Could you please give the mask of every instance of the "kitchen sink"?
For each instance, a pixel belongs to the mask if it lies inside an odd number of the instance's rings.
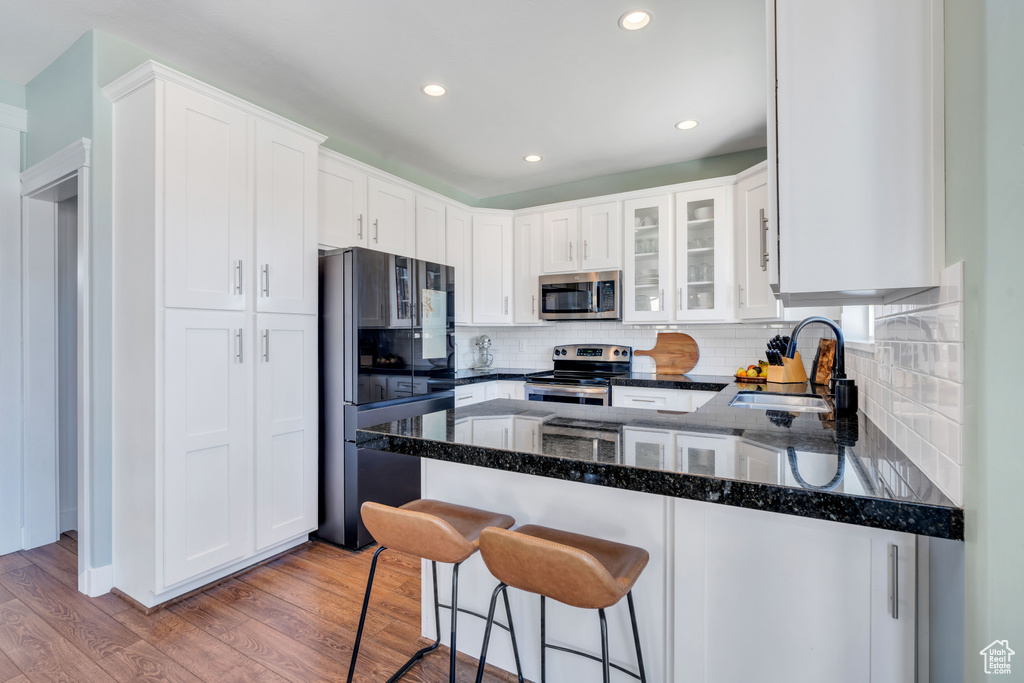
[[[741,391],[730,401],[729,406],[765,410],[778,410],[792,412],[828,413],[833,410],[828,403],[820,396],[811,394],[785,394],[762,392]]]

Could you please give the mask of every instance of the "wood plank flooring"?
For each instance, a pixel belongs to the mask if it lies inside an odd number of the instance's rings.
[[[345,680],[373,548],[354,553],[316,542],[148,617],[113,595],[89,598],[77,592],[77,534],[69,531],[55,544],[0,557],[0,683],[150,681],[232,683],[333,682]],[[428,642],[420,638],[420,565],[417,559],[389,552],[382,553],[354,680],[364,683],[385,681],[411,653]],[[448,650],[443,647],[420,662],[402,679],[411,683],[441,683],[448,680]],[[476,660],[460,654],[457,678],[460,683],[475,681]],[[513,676],[489,666],[484,680],[490,683],[513,681]]]

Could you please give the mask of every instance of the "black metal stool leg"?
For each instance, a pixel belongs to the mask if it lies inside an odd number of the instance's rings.
[[[372,560],[363,603],[355,641],[353,649],[353,653],[347,678],[347,683],[352,682],[358,654],[367,611],[376,567],[379,555],[387,548],[381,546],[374,554]]]
[[[606,617],[604,609],[598,609],[599,614],[601,629],[602,661],[603,679],[603,683],[610,683],[610,661],[607,626]]]
[[[540,595],[540,610],[541,658],[541,683],[546,683],[546,651],[547,647],[546,640],[546,625],[545,621],[546,605],[546,596]]]
[[[437,573],[436,562],[432,562],[432,576],[435,610],[436,639],[433,644],[418,651],[389,679],[387,683],[394,683],[400,679],[412,666],[428,653],[438,649],[440,642],[440,631],[441,629],[439,617],[440,605],[438,595]]]
[[[476,679],[476,683],[481,683],[483,676],[491,631],[494,621],[494,615],[498,596],[507,585],[503,583],[499,583],[492,594],[485,629],[482,646],[481,654],[479,658],[478,670]]]
[[[514,657],[518,679],[518,683],[524,683],[524,681],[518,647],[514,629],[510,606],[507,587],[502,592],[506,614],[509,633],[511,638]]]
[[[627,601],[629,610],[637,657],[639,676],[641,683],[646,683],[645,669],[641,649],[641,644],[636,617],[632,591],[627,592]]]
[[[458,576],[460,564],[453,564],[452,588],[451,627],[450,652],[450,670],[449,683],[456,683],[456,639],[457,625],[458,603]]]

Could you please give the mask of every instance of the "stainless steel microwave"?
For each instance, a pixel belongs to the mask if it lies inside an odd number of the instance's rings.
[[[621,270],[582,273],[571,273],[540,276],[539,280],[540,296],[539,318],[543,320],[620,320],[622,300],[621,283]]]

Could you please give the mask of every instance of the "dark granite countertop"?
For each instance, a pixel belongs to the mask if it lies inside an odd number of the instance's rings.
[[[674,389],[697,391],[719,391],[727,387],[732,383],[733,379],[715,376],[666,374],[633,372],[626,376],[612,378],[611,382],[612,386],[640,387]]]
[[[732,383],[731,378],[636,375],[616,382],[636,382],[640,386],[662,386],[659,382],[675,383],[673,387],[708,391],[723,387],[718,395],[694,413],[497,400],[357,430],[357,442],[368,448],[528,474],[956,540],[963,540],[963,510],[955,506],[866,416],[836,420],[832,414],[792,414],[731,407],[727,404],[739,390],[767,391],[767,385]],[[805,385],[770,385],[772,391],[812,394],[816,388]],[[477,421],[509,420],[508,430],[472,428]]]

